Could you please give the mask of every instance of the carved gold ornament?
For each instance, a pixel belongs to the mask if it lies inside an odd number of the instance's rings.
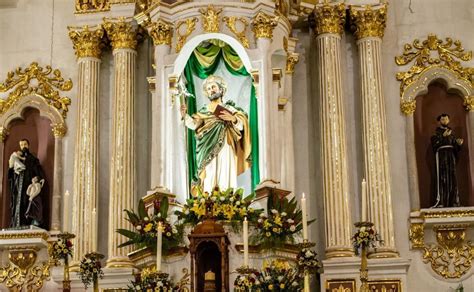
[[[409,238],[412,244],[412,248],[423,248],[424,246],[424,224],[422,223],[412,223],[410,227],[409,234]]]
[[[2,126],[0,126],[0,142],[4,142],[7,137],[9,134],[9,133],[8,129]]]
[[[316,35],[325,34],[325,33],[342,35],[344,25],[345,21],[345,7],[343,3],[337,4],[332,4],[324,3],[324,4],[316,6],[315,11],[314,9],[315,31]]]
[[[403,54],[394,58],[397,65],[402,66],[406,65],[413,61],[415,63],[405,72],[400,72],[396,74],[397,80],[401,82],[400,87],[401,97],[408,86],[418,80],[419,76],[428,69],[434,67],[444,68],[454,73],[457,77],[471,83],[474,87],[474,68],[462,67],[460,61],[470,61],[472,58],[472,51],[465,52],[459,40],[453,41],[453,39],[448,37],[443,41],[433,34],[429,34],[427,39],[422,41],[415,39],[412,44],[405,44]]]
[[[176,52],[180,51],[184,45],[188,36],[195,30],[196,22],[199,20],[195,17],[191,18],[189,18],[185,20],[177,22],[175,30],[178,37],[178,38],[176,46]],[[186,25],[186,29],[184,33],[181,33],[181,29],[183,25]]]
[[[248,28],[248,23],[247,19],[243,17],[231,16],[227,16],[223,18],[223,19],[230,31],[238,38],[241,43],[245,48],[249,48],[249,42],[246,36],[247,26]],[[239,31],[237,28],[238,22],[244,27]]]
[[[360,39],[370,37],[375,37],[382,38],[384,34],[384,30],[386,26],[387,12],[387,4],[383,4],[383,5],[376,7],[369,5],[364,5],[362,8],[353,6],[350,7],[350,15],[352,23],[355,25],[355,35],[357,39]]]
[[[69,36],[73,43],[73,47],[75,51],[77,58],[90,57],[100,58],[101,52],[100,45],[102,39],[104,35],[104,31],[101,26],[90,28],[87,25],[81,28],[68,27],[69,31]]]
[[[34,247],[24,247],[20,248],[14,248],[9,251],[9,257],[10,263],[4,267],[0,267],[0,283],[5,283],[6,287],[10,288],[14,291],[22,291],[22,289],[26,289],[26,291],[38,291],[42,288],[44,281],[50,279],[50,265],[46,262],[36,265],[35,264],[37,255],[36,254],[37,249]]]
[[[464,99],[464,100],[463,104],[467,112],[468,111],[474,111],[474,96],[466,96]]]
[[[112,46],[114,50],[119,49],[131,49],[135,50],[137,45],[136,28],[133,26],[131,21],[123,17],[120,17],[115,19],[111,19],[105,18],[103,25],[108,35],[111,40]]]
[[[474,249],[470,241],[465,241],[467,225],[442,225],[440,226],[435,226],[434,230],[436,233],[437,244],[432,245],[424,248],[423,258],[426,263],[430,263],[433,270],[435,272],[446,279],[457,279],[463,276],[472,267],[472,259],[474,255]]]
[[[58,90],[65,91],[71,90],[73,84],[71,79],[66,80],[61,76],[61,72],[57,69],[53,70],[50,66],[46,66],[45,69],[39,66],[37,62],[33,62],[29,67],[24,70],[20,67],[13,71],[8,72],[6,80],[2,83],[0,83],[0,93],[11,90],[11,91],[6,99],[0,99],[0,114],[4,113],[16,103],[20,99],[28,95],[34,94],[44,98],[47,103],[58,110],[62,114],[63,118],[66,118],[68,110],[68,106],[72,103],[69,97],[60,97]]]
[[[217,9],[212,5],[208,5],[207,9],[202,8],[198,11],[201,13],[202,17],[202,25],[205,32],[219,32],[219,16],[222,11],[222,7]]]
[[[299,59],[299,55],[300,54],[291,52],[292,53],[288,53],[286,63],[286,72],[287,74],[291,74],[294,73],[294,68],[297,63],[298,63]]]
[[[172,24],[163,20],[159,19],[158,21],[154,22],[151,23],[146,26],[148,30],[150,37],[152,37],[154,45],[171,45],[172,33]]]
[[[64,137],[67,131],[67,128],[65,124],[63,123],[55,123],[57,124],[52,124],[52,131],[55,138],[59,138]]]
[[[273,16],[266,14],[262,12],[258,12],[258,14],[253,18],[252,23],[252,31],[254,32],[255,38],[267,38],[272,39],[273,37],[273,31],[274,29],[277,25],[279,20],[279,16]]]
[[[411,115],[415,112],[416,106],[416,100],[406,100],[402,101],[400,106],[402,113],[404,113],[406,115]]]
[[[75,0],[75,5],[76,13],[91,13],[98,12],[107,11],[110,9],[110,5],[109,0]]]

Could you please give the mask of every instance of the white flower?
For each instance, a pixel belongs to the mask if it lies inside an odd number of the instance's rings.
[[[240,201],[237,201],[236,204],[238,207],[240,205]]]
[[[287,219],[287,221],[289,224],[293,224],[294,222],[294,220],[290,218],[291,219]]]
[[[268,281],[271,280],[271,276],[266,276],[265,279],[266,280]]]
[[[290,231],[293,232],[297,229],[296,228],[295,225],[291,225],[290,227]]]
[[[229,200],[230,202],[234,202],[234,198],[232,196]]]
[[[187,208],[184,212],[185,215],[188,215],[189,214],[189,210]]]
[[[201,203],[205,203],[205,199],[203,198],[201,198],[200,201]]]
[[[214,196],[212,196],[211,199],[214,203],[215,202],[217,198]]]
[[[137,230],[141,230],[143,228],[141,227],[143,226],[140,225],[136,226],[136,228]]]
[[[147,222],[149,221],[149,218],[148,217],[144,217],[144,221]]]
[[[311,257],[312,256],[312,252],[309,250],[307,250],[305,254],[306,257]]]
[[[167,221],[165,222],[170,222],[170,219],[168,218],[164,219]]]
[[[223,196],[221,196],[220,199],[220,201],[224,202],[225,201],[225,197]]]
[[[261,213],[260,214],[259,216],[262,218],[265,217],[265,214]]]
[[[284,277],[282,276],[278,276],[278,278],[277,278],[280,283],[282,281]]]
[[[278,214],[278,211],[276,209],[272,209],[271,212],[271,213],[276,214]]]
[[[285,217],[283,216],[287,216],[287,213],[286,212],[282,212],[281,215],[281,216]]]
[[[263,219],[259,218],[258,221],[258,223],[263,223]]]
[[[294,281],[292,284],[292,286],[296,286],[295,287],[299,285],[297,281]]]

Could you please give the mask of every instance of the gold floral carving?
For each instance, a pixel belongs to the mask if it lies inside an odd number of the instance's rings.
[[[8,129],[2,126],[0,126],[0,142],[4,142],[7,137],[9,134],[9,133]]]
[[[98,12],[107,11],[110,9],[110,5],[109,0],[75,0],[75,5],[76,13],[93,13]]]
[[[100,45],[102,39],[104,35],[104,30],[100,27],[89,28],[86,24],[86,26],[79,28],[68,27],[69,31],[69,36],[73,43],[73,47],[75,51],[77,58],[90,57],[100,58],[101,52]]]
[[[63,123],[54,123],[56,124],[52,124],[52,131],[55,138],[59,138],[64,137],[67,131],[67,128],[65,124]]]
[[[47,240],[49,236],[47,232],[27,232],[23,233],[6,233],[0,234],[0,240],[9,239],[16,239],[35,238],[40,238],[46,241]]]
[[[355,35],[357,39],[367,38],[368,37],[375,37],[382,38],[384,34],[384,30],[386,26],[387,12],[387,4],[383,4],[383,5],[376,7],[369,5],[364,5],[361,9],[354,6],[350,6],[350,15],[352,23],[355,25]]]
[[[474,217],[474,210],[435,210],[431,210],[428,212],[422,212],[421,215],[422,218],[445,218]]]
[[[444,68],[454,73],[457,77],[466,81],[474,85],[474,68],[463,67],[460,61],[470,61],[472,58],[472,51],[465,51],[459,40],[453,41],[453,39],[448,37],[445,41],[441,40],[435,34],[429,34],[426,40],[422,41],[415,39],[412,44],[405,44],[403,55],[395,57],[396,64],[400,66],[407,65],[414,60],[414,64],[405,72],[400,72],[396,74],[397,80],[401,82],[400,87],[400,91],[401,97],[409,85],[418,80],[419,76],[428,69],[434,67]]]
[[[330,4],[326,3],[316,7],[314,11],[315,29],[316,35],[325,34],[325,33],[342,35],[345,20],[345,7],[343,3],[337,4]]]
[[[4,267],[0,267],[0,283],[5,283],[6,287],[16,291],[21,291],[22,289],[26,289],[26,291],[38,291],[42,288],[44,281],[50,279],[50,267],[47,262],[41,263],[43,264],[34,265],[37,257],[36,253],[37,249],[33,247],[26,247],[22,248],[17,248],[9,250],[9,257],[10,263]]]
[[[222,11],[222,7],[217,9],[212,5],[208,5],[207,9],[202,8],[198,11],[201,13],[202,17],[202,25],[205,32],[219,32],[219,16]]]
[[[291,74],[294,73],[294,68],[297,63],[298,63],[299,59],[299,55],[300,54],[291,52],[292,53],[288,53],[286,63],[286,72],[287,74]]]
[[[179,52],[185,44],[187,37],[195,30],[196,22],[199,20],[195,17],[191,18],[189,18],[185,20],[181,21],[180,21],[176,24],[176,28],[175,30],[178,37],[177,43],[176,46],[176,51]],[[186,24],[186,31],[183,33],[181,33],[181,27]]]
[[[466,96],[464,99],[464,100],[463,104],[467,112],[468,111],[474,111],[474,96]]]
[[[69,97],[60,97],[58,90],[65,91],[71,90],[73,84],[71,79],[66,80],[61,76],[61,72],[57,69],[53,70],[50,66],[46,66],[45,69],[39,66],[37,62],[33,62],[29,67],[24,70],[20,67],[15,70],[7,73],[7,79],[2,83],[0,83],[0,93],[11,90],[7,98],[8,99],[0,99],[0,114],[4,113],[14,105],[17,101],[26,96],[32,94],[37,95],[45,99],[48,104],[61,112],[63,118],[66,118],[68,110],[68,106],[72,103]],[[32,82],[32,80],[36,80],[36,82]]]
[[[472,265],[472,259],[474,255],[474,249],[470,241],[466,241],[466,233],[465,231],[468,225],[440,225],[433,228],[436,233],[437,244],[432,245],[424,248],[423,258],[426,263],[430,263],[434,272],[446,279],[457,279],[461,277],[469,271]]]
[[[147,27],[150,36],[152,37],[154,45],[171,45],[172,33],[172,26],[170,23],[160,19],[158,21],[150,23]]]
[[[408,115],[412,115],[414,112],[416,108],[416,100],[405,100],[401,102],[400,108],[403,114]]]
[[[249,42],[246,36],[246,31],[248,26],[248,22],[246,18],[242,17],[232,16],[227,17],[227,16],[223,18],[223,19],[230,31],[238,38],[241,43],[245,48],[249,48]],[[237,28],[237,22],[241,23],[243,27],[240,31]]]
[[[258,14],[253,18],[252,23],[252,31],[254,32],[255,38],[267,38],[272,39],[273,37],[273,31],[274,29],[277,25],[279,20],[279,16],[273,16],[266,14],[262,12],[258,12]]]
[[[105,18],[104,21],[105,21],[103,25],[108,35],[111,40],[112,46],[114,50],[119,49],[131,49],[135,50],[137,45],[137,29],[133,26],[131,21],[123,17],[120,17],[115,19],[109,19]]]
[[[423,248],[424,246],[424,224],[422,223],[411,223],[409,233],[409,238],[412,244],[413,249],[414,248]]]

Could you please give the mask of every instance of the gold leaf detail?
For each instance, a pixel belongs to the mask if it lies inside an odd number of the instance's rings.
[[[315,31],[316,35],[324,34],[325,33],[342,35],[345,20],[345,7],[343,3],[333,5],[325,3],[316,7],[314,11]]]
[[[422,223],[412,223],[410,226],[409,234],[409,238],[412,244],[413,249],[414,248],[423,248],[424,246],[424,224]]]
[[[252,25],[252,31],[254,32],[255,38],[267,38],[272,39],[273,37],[273,31],[276,26],[277,26],[279,20],[279,16],[273,16],[266,14],[262,12],[258,12],[258,14],[253,18]]]
[[[416,100],[405,100],[407,101],[402,101],[400,106],[401,110],[402,113],[406,115],[412,115],[414,112],[416,108]]]
[[[286,66],[286,72],[287,74],[291,74],[294,73],[294,68],[297,63],[298,63],[299,59],[299,55],[300,54],[291,52],[292,53],[288,53],[287,57]]]
[[[87,57],[91,57],[100,58],[101,51],[100,46],[101,40],[104,35],[104,31],[101,26],[90,29],[87,25],[85,27],[79,28],[68,27],[69,31],[69,36],[73,43],[73,47],[75,51],[77,58]]]
[[[202,8],[198,11],[201,13],[202,17],[202,25],[205,32],[219,32],[219,16],[222,11],[222,8],[217,9],[212,5],[208,5],[207,9]]]
[[[146,26],[148,30],[150,37],[152,37],[154,45],[171,45],[172,33],[172,26],[170,23],[160,19],[158,21],[154,22],[151,23]]]
[[[106,11],[110,10],[110,4],[109,0],[75,0],[75,7],[76,13],[92,13]]]
[[[243,17],[239,17],[233,16],[227,17],[227,16],[223,18],[223,20],[229,29],[239,40],[245,48],[249,48],[249,42],[246,36],[246,32],[248,25],[248,20]],[[240,31],[237,30],[237,21],[238,21],[243,25],[243,29]]]
[[[137,45],[137,38],[136,34],[137,30],[132,24],[132,22],[123,17],[120,17],[115,19],[104,19],[104,27],[108,35],[111,40],[112,46],[114,50],[119,49],[131,49],[135,50]]]
[[[384,30],[386,26],[387,12],[387,5],[383,4],[382,6],[376,7],[368,5],[364,5],[363,9],[357,8],[354,6],[350,6],[350,15],[352,23],[355,25],[355,35],[357,39],[360,39],[370,37],[375,37],[382,38],[384,34]]]
[[[189,18],[183,21],[179,21],[176,25],[176,33],[178,37],[176,48],[176,52],[180,51],[184,45],[188,36],[194,31],[196,23],[199,20],[195,17],[191,18]],[[183,25],[186,25],[186,30],[182,35],[180,30]]]

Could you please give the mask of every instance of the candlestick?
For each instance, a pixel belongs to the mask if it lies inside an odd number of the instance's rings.
[[[303,233],[303,239],[306,240],[308,239],[307,214],[306,206],[306,202],[305,193],[303,193],[302,196],[301,201],[302,215]]]
[[[160,272],[161,270],[161,266],[162,248],[162,224],[160,221],[158,224],[157,243],[157,253],[156,264],[156,268],[157,272]]]
[[[244,266],[247,267],[249,266],[249,256],[248,237],[248,224],[247,217],[245,217],[243,224],[243,231],[244,249]]]
[[[92,218],[91,222],[92,226],[92,251],[97,251],[97,222],[98,224],[97,217],[97,213],[96,208],[93,208],[92,214]]]
[[[362,182],[362,190],[361,194],[362,200],[361,206],[362,212],[362,216],[361,220],[362,222],[366,222],[367,220],[367,186],[365,178],[364,178]]]
[[[70,217],[68,213],[70,210],[69,211],[70,198],[70,194],[68,190],[67,189],[64,195],[63,210],[63,231],[65,232],[69,232],[70,224]]]

